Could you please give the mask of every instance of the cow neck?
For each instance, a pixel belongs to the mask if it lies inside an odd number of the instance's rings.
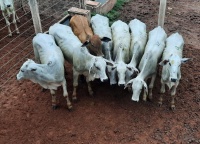
[[[156,69],[157,65],[156,67],[157,61],[158,60],[154,61],[153,58],[154,58],[152,53],[148,53],[144,61],[144,63],[140,73],[138,74],[142,76],[141,77],[145,78],[152,74],[156,72]]]
[[[122,48],[120,48],[119,47],[118,52],[116,56],[115,62],[118,62],[123,61],[122,56]]]
[[[91,73],[91,70],[95,62],[95,57],[96,56],[92,57],[88,64],[86,66],[88,70],[89,68],[89,73]]]

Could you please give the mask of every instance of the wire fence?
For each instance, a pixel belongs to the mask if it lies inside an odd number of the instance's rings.
[[[23,7],[22,9],[21,4],[21,0],[17,0],[14,2],[15,8],[15,10],[19,18],[20,22],[21,23],[17,23],[20,33],[21,34],[17,35],[12,21],[10,22],[12,34],[14,36],[10,37],[9,36],[8,29],[5,22],[4,18],[1,14],[0,17],[0,71],[0,89],[1,89],[7,85],[9,81],[15,79],[16,75],[18,72],[21,66],[27,58],[28,59],[34,59],[34,57],[32,45],[32,40],[35,35],[35,33],[31,14],[30,9],[28,4],[28,0],[24,0]],[[49,27],[60,20],[61,19],[67,14],[67,10],[71,7],[79,7],[79,2],[76,0],[42,0],[44,1],[39,0],[38,5],[42,28],[43,32],[48,31]],[[22,10],[26,8],[26,12]]]

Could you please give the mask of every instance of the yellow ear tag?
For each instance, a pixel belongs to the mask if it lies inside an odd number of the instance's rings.
[[[172,60],[171,62],[172,66],[174,64],[174,60]]]

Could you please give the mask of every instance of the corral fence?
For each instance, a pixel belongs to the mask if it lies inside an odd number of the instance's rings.
[[[8,29],[6,25],[5,20],[1,13],[0,18],[0,90],[4,87],[11,84],[11,79],[16,79],[16,75],[18,72],[21,66],[28,58],[30,59],[34,59],[34,57],[32,45],[32,40],[35,35],[35,32],[43,32],[48,31],[49,27],[53,24],[57,22],[61,19],[66,15],[67,15],[67,10],[71,7],[79,7],[79,1],[77,0],[39,0],[38,4],[37,5],[40,18],[41,25],[41,29],[35,30],[33,23],[33,18],[37,15],[33,13],[33,17],[32,17],[30,8],[28,2],[28,0],[23,0],[23,8],[22,7],[21,6],[21,0],[15,0],[14,2],[15,10],[19,18],[20,22],[21,23],[17,23],[20,33],[21,34],[17,35],[12,22],[12,19],[10,19],[11,25],[11,29],[13,36],[9,37]],[[30,3],[34,2],[36,0],[31,0]],[[23,10],[24,7],[26,11],[25,13]]]
[[[0,15],[0,90],[7,85],[11,85],[11,79],[16,79],[16,75],[18,72],[21,66],[26,59],[34,59],[32,44],[32,40],[35,35],[35,33],[48,31],[49,27],[60,20],[65,16],[68,15],[68,11],[71,7],[75,7],[79,8],[81,4],[80,1],[84,0],[39,0],[39,3],[35,0],[23,0],[23,8],[21,5],[21,0],[15,0],[14,3],[20,22],[18,26],[20,33],[19,35],[15,34],[14,26],[12,26],[13,23],[11,22],[11,27],[13,36],[9,38],[7,27],[4,19],[2,15]],[[165,13],[165,6],[163,11],[159,12],[159,18],[158,25],[163,26],[164,20],[163,13]],[[160,4],[162,3],[166,4],[166,0],[160,0]],[[112,0],[107,0],[107,4],[112,3]],[[109,10],[104,4],[102,8]],[[26,12],[23,11],[24,8]]]

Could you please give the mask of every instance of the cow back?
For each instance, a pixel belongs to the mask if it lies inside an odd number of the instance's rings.
[[[70,25],[72,29],[72,30],[77,37],[79,38],[82,43],[83,43],[88,40],[88,38],[93,36],[93,34],[92,30],[89,25],[87,18],[83,16],[79,15],[75,15],[71,18],[70,23]]]

